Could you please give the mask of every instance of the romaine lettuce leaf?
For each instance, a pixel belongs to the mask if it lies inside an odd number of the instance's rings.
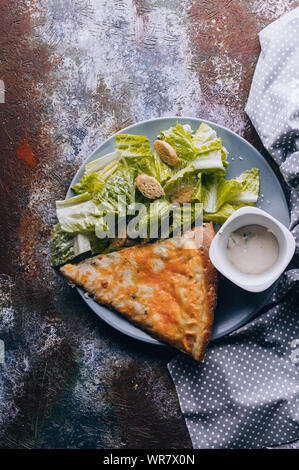
[[[172,212],[172,222],[170,228],[170,233],[174,236],[178,236],[192,227],[196,221],[202,222],[202,218],[203,210],[202,204],[196,203],[191,203],[183,206],[176,204],[172,204],[171,208]]]
[[[192,144],[196,155],[216,150],[221,150],[222,146],[221,138],[217,138],[216,132],[208,125],[202,122],[199,127],[195,133],[192,137]]]
[[[65,263],[70,260],[81,254],[90,251],[90,245],[89,240],[87,236],[83,234],[72,234],[62,231],[60,223],[59,223],[54,226],[52,233],[51,241],[52,253],[52,266],[58,266]]]
[[[175,174],[176,170],[168,165],[160,159],[160,157],[156,153],[151,156],[146,157],[141,159],[139,165],[139,173],[145,173],[156,178],[161,184]]]
[[[167,180],[163,187],[165,192],[168,196],[172,194],[181,188],[185,186],[196,186],[198,182],[199,172],[208,173],[213,171],[213,174],[223,175],[224,171],[222,163],[221,155],[221,151],[218,150],[202,154],[199,156],[188,165],[174,174],[171,178]],[[199,194],[198,192],[197,192],[197,199]]]
[[[192,163],[195,170],[205,172],[217,171],[217,173],[221,174],[225,174],[225,170],[222,161],[221,148],[220,150],[216,150],[197,155],[196,159]]]
[[[197,219],[202,216],[202,205],[197,203],[192,203],[182,206],[170,203],[166,198],[163,198],[142,206],[139,210],[138,218],[129,222],[128,227],[128,236],[132,238],[136,238],[138,232],[139,237],[151,239],[168,237],[172,234],[177,236],[187,230],[189,230]]]
[[[168,218],[170,207],[170,202],[166,198],[162,198],[154,201],[153,202],[135,206],[131,204],[131,214],[134,214],[131,220],[128,225],[128,236],[133,239],[137,237],[137,235],[142,238],[157,237],[159,233],[159,230],[162,220]],[[138,209],[138,214],[136,212]]]
[[[153,158],[153,154],[150,143],[148,138],[144,136],[124,134],[117,134],[115,138],[116,138],[116,148],[121,152],[122,156],[120,163],[123,168],[128,172],[132,174],[134,180],[138,174],[141,173],[140,167],[141,159]]]
[[[200,147],[204,144],[208,142],[213,141],[217,138],[216,131],[213,129],[207,124],[203,122],[202,122],[192,138],[193,145],[196,147]]]
[[[220,176],[211,173],[211,174],[203,174],[202,199],[203,205],[205,212],[212,213],[218,212],[222,205],[226,202],[233,198],[242,188],[242,183],[235,180],[227,180]]]
[[[202,187],[202,173],[198,173],[197,176],[197,180],[192,198],[192,200],[196,201],[201,202],[203,197],[202,192],[203,188]]]
[[[189,165],[192,161],[195,170],[200,171],[205,171],[218,170],[223,173],[225,172],[223,163],[221,139],[216,137],[216,132],[203,122],[193,137],[189,132],[186,133],[185,128],[181,125],[177,123],[175,126],[165,131],[160,132],[159,138],[166,141],[176,149],[177,154],[180,159],[183,166]]]
[[[122,154],[121,164],[126,170],[131,172],[134,178],[141,173],[145,173],[156,178],[160,183],[168,179],[175,171],[159,158],[156,153],[153,154],[149,140],[147,137],[134,135],[122,134],[118,134],[116,137],[116,145]]]
[[[221,151],[221,153],[222,163],[225,168],[229,166],[229,163],[227,162],[228,152],[226,148],[222,146]]]
[[[112,152],[101,157],[86,164],[85,168],[85,172],[84,174],[85,176],[90,175],[93,173],[98,173],[110,164],[110,163],[115,162],[115,163],[120,159],[122,155],[121,152],[117,151]]]
[[[114,212],[119,213],[124,211],[127,205],[131,204],[135,201],[135,197],[134,176],[130,171],[125,168],[120,168],[107,180],[104,187],[100,193],[95,196],[95,200],[100,203],[100,208],[106,211],[110,211]]]
[[[170,196],[180,189],[187,186],[196,186],[197,182],[197,176],[193,165],[191,164],[180,170],[174,175],[169,179],[168,179],[163,188],[167,196]]]
[[[117,134],[115,137],[116,149],[120,151],[122,157],[142,157],[148,155],[152,155],[152,151],[149,139],[144,136],[125,134]]]
[[[92,195],[99,192],[104,186],[107,179],[119,168],[119,163],[116,161],[112,161],[114,162],[109,163],[103,168],[97,172],[91,173],[86,171],[83,176],[79,181],[79,182],[72,186],[73,191],[79,194],[86,192],[90,193]]]
[[[96,236],[96,234],[92,232],[88,234],[88,239],[90,244],[90,248],[91,254],[95,254],[102,253],[106,250],[109,245],[109,242],[112,240],[107,237],[105,238],[100,238]]]
[[[241,207],[243,206],[241,205],[233,205],[225,202],[217,212],[213,213],[204,212],[204,221],[209,221],[214,222],[218,224],[223,224],[235,211]]]
[[[219,138],[201,145],[200,147],[198,146],[199,147],[194,146],[195,156],[196,156],[217,150],[221,150],[222,146],[222,143],[220,138]]]
[[[62,231],[71,233],[86,232],[94,230],[96,224],[98,219],[102,214],[97,205],[91,198],[90,193],[84,193],[62,201],[56,201],[56,211],[58,220],[61,226]]]
[[[73,234],[62,231],[60,223],[58,223],[53,228],[51,240],[52,256],[51,264],[55,267],[62,265],[80,255],[90,252],[93,254],[104,252],[109,244],[109,238],[99,239],[94,232],[89,232],[85,234],[80,233],[78,234]]]
[[[258,199],[259,191],[259,170],[256,168],[243,172],[240,176],[239,175],[236,179],[237,182],[241,183],[242,187],[240,191],[233,197],[229,198],[229,202],[233,204],[245,204],[247,205],[256,203]]]
[[[241,207],[254,204],[258,200],[259,184],[259,173],[258,169],[254,168],[252,170],[244,171],[241,175],[234,179],[227,181],[231,187],[226,185],[227,191],[222,190],[223,197],[218,201],[225,201],[219,208],[219,204],[218,204],[215,211],[210,210],[209,203],[205,205],[204,220],[208,221],[212,221],[216,223],[223,224],[228,218],[232,214]],[[235,195],[232,195],[237,188],[233,181],[242,186]],[[221,189],[220,185],[217,190]],[[230,189],[233,191],[230,194]],[[212,208],[213,204],[211,204]]]
[[[98,173],[92,173],[92,174],[84,176],[79,180],[79,182],[72,186],[72,190],[77,194],[81,194],[87,192],[91,194],[91,195],[100,191],[104,186],[104,182],[102,178],[100,177]]]
[[[178,123],[175,126],[168,129],[160,132],[159,139],[163,140],[170,144],[176,151],[178,157],[183,164],[187,164],[189,161],[193,160],[195,156],[193,146],[191,141],[192,131],[190,132],[189,128]]]

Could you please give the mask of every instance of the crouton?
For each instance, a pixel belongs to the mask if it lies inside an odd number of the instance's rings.
[[[160,140],[155,140],[154,143],[154,147],[157,153],[162,160],[171,166],[178,166],[180,162],[175,150],[171,145],[164,141]]]
[[[181,188],[172,195],[171,198],[170,197],[172,203],[183,204],[192,202],[192,196],[194,192],[194,187],[192,186],[186,186]]]
[[[155,178],[143,173],[143,174],[138,175],[135,180],[135,185],[142,194],[146,197],[150,199],[155,199],[161,196],[162,196],[166,195],[161,185]]]

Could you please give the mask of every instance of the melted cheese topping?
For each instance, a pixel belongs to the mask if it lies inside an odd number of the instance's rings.
[[[196,355],[192,348],[197,348],[206,331],[211,325],[211,317],[206,288],[204,269],[201,252],[197,249],[190,249],[191,238],[187,244],[182,243],[182,239],[170,239],[151,244],[125,249],[117,253],[97,256],[76,265],[66,264],[60,271],[69,279],[84,287],[99,302],[113,307],[130,318],[134,322],[159,338],[169,342],[185,352]]]

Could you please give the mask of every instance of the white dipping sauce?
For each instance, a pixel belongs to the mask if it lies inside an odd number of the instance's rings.
[[[231,263],[240,271],[246,274],[259,274],[265,272],[274,265],[278,257],[279,251],[279,247],[277,239],[269,229],[259,225],[248,225],[237,230],[229,235],[227,247],[227,255]]]

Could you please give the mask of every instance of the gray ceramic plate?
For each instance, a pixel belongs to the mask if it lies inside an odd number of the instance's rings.
[[[289,213],[285,197],[279,182],[273,171],[260,153],[251,145],[232,131],[211,122],[205,121],[216,130],[218,136],[222,138],[223,143],[229,152],[228,160],[230,164],[227,173],[227,178],[231,178],[252,167],[256,167],[260,169],[261,193],[257,206],[266,211],[285,225],[289,226]],[[212,339],[220,338],[248,322],[264,305],[273,293],[275,286],[261,293],[250,293],[239,288],[221,276],[219,280],[218,305],[215,312],[215,318]],[[90,298],[86,299],[83,290],[79,288],[78,290],[83,299],[96,314],[111,326],[131,337],[149,343],[159,345],[163,344],[133,325],[118,313],[101,306]],[[194,131],[203,120],[193,118],[167,117],[154,119],[138,123],[121,130],[120,133],[127,133],[147,136],[152,143],[162,129],[167,129],[178,121],[183,124],[189,124]],[[85,162],[79,170],[73,180],[71,186],[83,175],[85,164],[114,150],[115,137],[113,135],[103,143]],[[70,197],[74,194],[70,188],[66,197]]]

